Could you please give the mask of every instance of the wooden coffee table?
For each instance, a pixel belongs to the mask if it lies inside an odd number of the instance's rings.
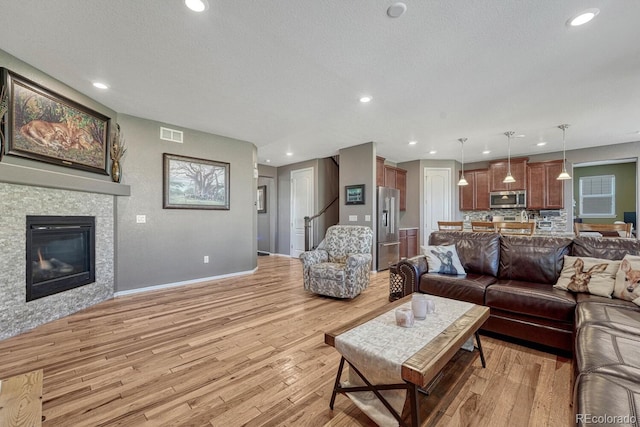
[[[421,414],[434,408],[433,404],[437,399],[430,399],[432,404],[421,404],[420,394],[438,394],[437,390],[442,385],[444,377],[455,381],[479,354],[483,367],[486,367],[478,330],[489,317],[489,308],[473,304],[432,296],[436,303],[436,316],[441,309],[440,318],[430,317],[423,321],[416,320],[414,331],[405,331],[390,321],[396,308],[410,303],[411,295],[403,298],[369,313],[332,331],[325,333],[325,343],[338,349],[342,355],[330,403],[332,410],[337,393],[373,392],[400,425],[407,426],[419,426]],[[373,358],[378,360],[384,366],[392,366],[394,371],[400,371],[396,383],[385,382],[380,384],[374,384],[366,378],[368,367],[374,372],[381,368],[368,366],[362,362],[356,367],[344,353],[358,356],[359,346],[364,347],[368,353],[367,344],[378,345],[380,340],[401,348],[414,349],[404,361],[386,359],[385,355],[374,350]],[[388,390],[407,390],[404,411],[398,411],[391,406],[380,392]],[[363,386],[343,386],[340,382],[345,360],[363,381]],[[476,346],[473,352],[461,351],[461,346],[475,335]],[[422,336],[421,327],[424,332],[424,342],[419,342],[416,347],[416,334]],[[382,328],[373,333],[369,332],[375,324],[380,324]],[[448,301],[457,310],[446,313]],[[345,342],[351,347],[348,352],[344,351]],[[456,367],[460,364],[466,365],[465,368]],[[407,332],[412,333],[413,337],[408,337]],[[360,336],[353,338],[354,332]],[[370,360],[369,355],[364,360]],[[448,390],[452,388],[442,387]]]

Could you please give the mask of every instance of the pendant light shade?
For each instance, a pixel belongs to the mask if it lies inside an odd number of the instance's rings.
[[[562,172],[558,175],[557,180],[567,180],[571,179],[571,177],[567,171],[566,166],[566,146],[565,135],[566,129],[571,125],[565,124],[563,124],[558,126],[558,128],[562,129],[563,133],[563,168]]]
[[[468,183],[464,175],[464,142],[466,142],[467,138],[459,138],[458,141],[460,141],[461,145],[462,157],[462,164],[461,177],[457,185],[460,186],[464,186],[468,185]]]
[[[516,181],[514,177],[512,176],[510,166],[511,166],[510,161],[510,142],[511,138],[514,134],[514,132],[512,131],[508,131],[504,133],[507,136],[508,140],[508,169],[507,174],[503,181],[503,183],[515,183]]]

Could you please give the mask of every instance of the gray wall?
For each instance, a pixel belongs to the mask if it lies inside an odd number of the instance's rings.
[[[339,224],[350,225],[363,225],[370,226],[375,232],[376,216],[376,154],[374,142],[370,142],[340,150],[340,174],[339,181],[340,193],[339,206],[340,210],[339,219]],[[365,204],[361,205],[345,205],[345,186],[363,184],[365,185]],[[357,215],[357,221],[350,221],[348,217],[353,215]],[[370,215],[370,221],[365,221],[365,215]]]
[[[120,197],[117,201],[118,222],[117,239],[117,291],[126,291],[150,286],[168,284],[252,270],[257,266],[256,213],[255,206],[257,181],[254,177],[255,146],[249,143],[121,114],[119,121],[126,140],[128,150],[122,164],[123,183],[131,185],[131,197]],[[230,163],[230,210],[162,209],[163,181],[163,153],[167,153],[220,161]],[[158,139],[160,125],[184,130],[184,144],[179,144]],[[146,224],[136,224],[136,215],[146,215]],[[202,262],[206,254],[210,259],[208,265]]]

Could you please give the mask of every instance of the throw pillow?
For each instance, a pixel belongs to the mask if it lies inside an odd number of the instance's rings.
[[[422,249],[424,254],[427,258],[428,268],[428,273],[436,273],[454,275],[462,275],[466,274],[458,256],[455,245],[449,245],[447,246],[423,246]]]
[[[557,282],[554,286],[556,288],[576,292],[582,292],[610,298],[614,288],[617,273],[621,262],[617,261],[587,257],[575,257],[565,255],[563,268]]]
[[[631,301],[640,306],[640,256],[629,255],[625,255],[620,265],[619,271],[616,276],[614,293],[612,294],[617,298]]]

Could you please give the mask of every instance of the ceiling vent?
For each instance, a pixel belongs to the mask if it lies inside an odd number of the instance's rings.
[[[183,132],[181,131],[163,127],[161,127],[160,130],[160,139],[178,143],[183,143]]]

